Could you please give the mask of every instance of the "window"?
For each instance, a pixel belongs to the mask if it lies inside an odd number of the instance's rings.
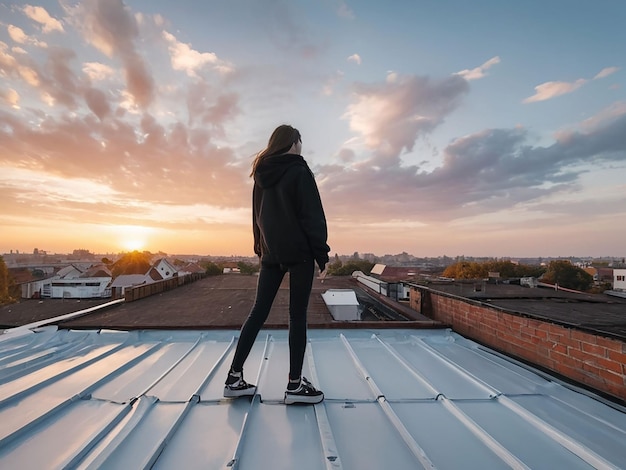
[[[620,275],[617,276],[617,281],[622,281],[626,280],[626,276]]]

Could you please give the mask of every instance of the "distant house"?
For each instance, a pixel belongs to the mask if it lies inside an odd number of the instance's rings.
[[[189,263],[184,266],[178,269],[178,275],[180,276],[189,275],[187,274],[205,273],[206,270],[196,263]]]
[[[111,285],[111,294],[114,299],[116,299],[124,297],[125,291],[127,288],[131,288],[136,286],[154,282],[150,277],[145,274],[127,274],[125,275],[120,275],[114,279]]]
[[[226,263],[222,263],[223,272],[224,274],[233,273],[239,273],[241,272],[239,267],[237,263],[233,262],[224,262]]]
[[[159,280],[168,279],[178,275],[178,271],[176,267],[165,258],[161,258],[154,262],[151,270],[156,272],[160,278],[155,278],[155,274],[156,273],[152,272],[151,277],[155,280]]]
[[[142,285],[149,284],[179,276],[180,273],[175,266],[164,258],[160,258],[154,262],[145,274],[136,274],[118,275],[111,285],[112,295],[114,299],[124,297],[126,289]]]
[[[34,282],[22,287],[22,296],[26,298],[36,297],[47,298],[79,298],[79,299],[108,297],[111,295],[110,290],[110,285],[112,278],[111,273],[105,265],[101,264],[92,265],[83,263],[79,264],[72,264],[61,269],[53,276],[44,280]]]
[[[597,269],[598,277],[598,282],[603,283],[609,282],[610,283],[614,282],[614,268],[610,267],[601,267]]]
[[[378,279],[384,283],[379,286],[379,293],[383,293],[394,300],[408,300],[409,296],[410,288],[401,281],[414,279],[419,274],[419,268],[415,267],[394,267],[381,264],[376,264],[372,269],[370,275],[374,278]]]
[[[614,269],[613,272],[614,276],[613,283],[613,289],[622,292],[626,292],[626,269]]]
[[[606,267],[598,267],[600,268],[592,267],[586,267],[582,269],[592,276],[595,284],[601,284],[610,283],[612,284],[614,280],[613,276],[613,272],[614,268]]]

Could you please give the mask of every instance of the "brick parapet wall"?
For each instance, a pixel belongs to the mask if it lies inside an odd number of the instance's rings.
[[[608,337],[555,322],[550,322],[527,315],[488,305],[481,302],[421,287],[411,287],[410,296],[410,306],[420,313],[448,325],[459,334],[495,349],[555,372],[567,378],[622,400],[626,400],[626,342],[616,338]]]

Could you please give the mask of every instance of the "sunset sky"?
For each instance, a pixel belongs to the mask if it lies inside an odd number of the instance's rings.
[[[393,254],[405,251],[418,256],[625,256],[626,247],[626,2],[619,0],[588,1],[416,0],[409,1],[289,0],[170,1],[160,0],[0,1],[0,252],[44,250],[54,254],[86,249],[99,254],[139,249],[172,254],[252,255],[250,163],[276,126],[287,122],[301,130],[304,155],[315,174],[328,218],[331,255],[359,253]]]

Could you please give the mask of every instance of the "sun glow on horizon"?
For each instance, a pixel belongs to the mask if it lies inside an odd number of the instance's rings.
[[[119,225],[114,227],[114,231],[116,232],[119,246],[125,250],[130,251],[140,251],[146,248],[149,236],[153,229],[144,226],[126,225]]]

